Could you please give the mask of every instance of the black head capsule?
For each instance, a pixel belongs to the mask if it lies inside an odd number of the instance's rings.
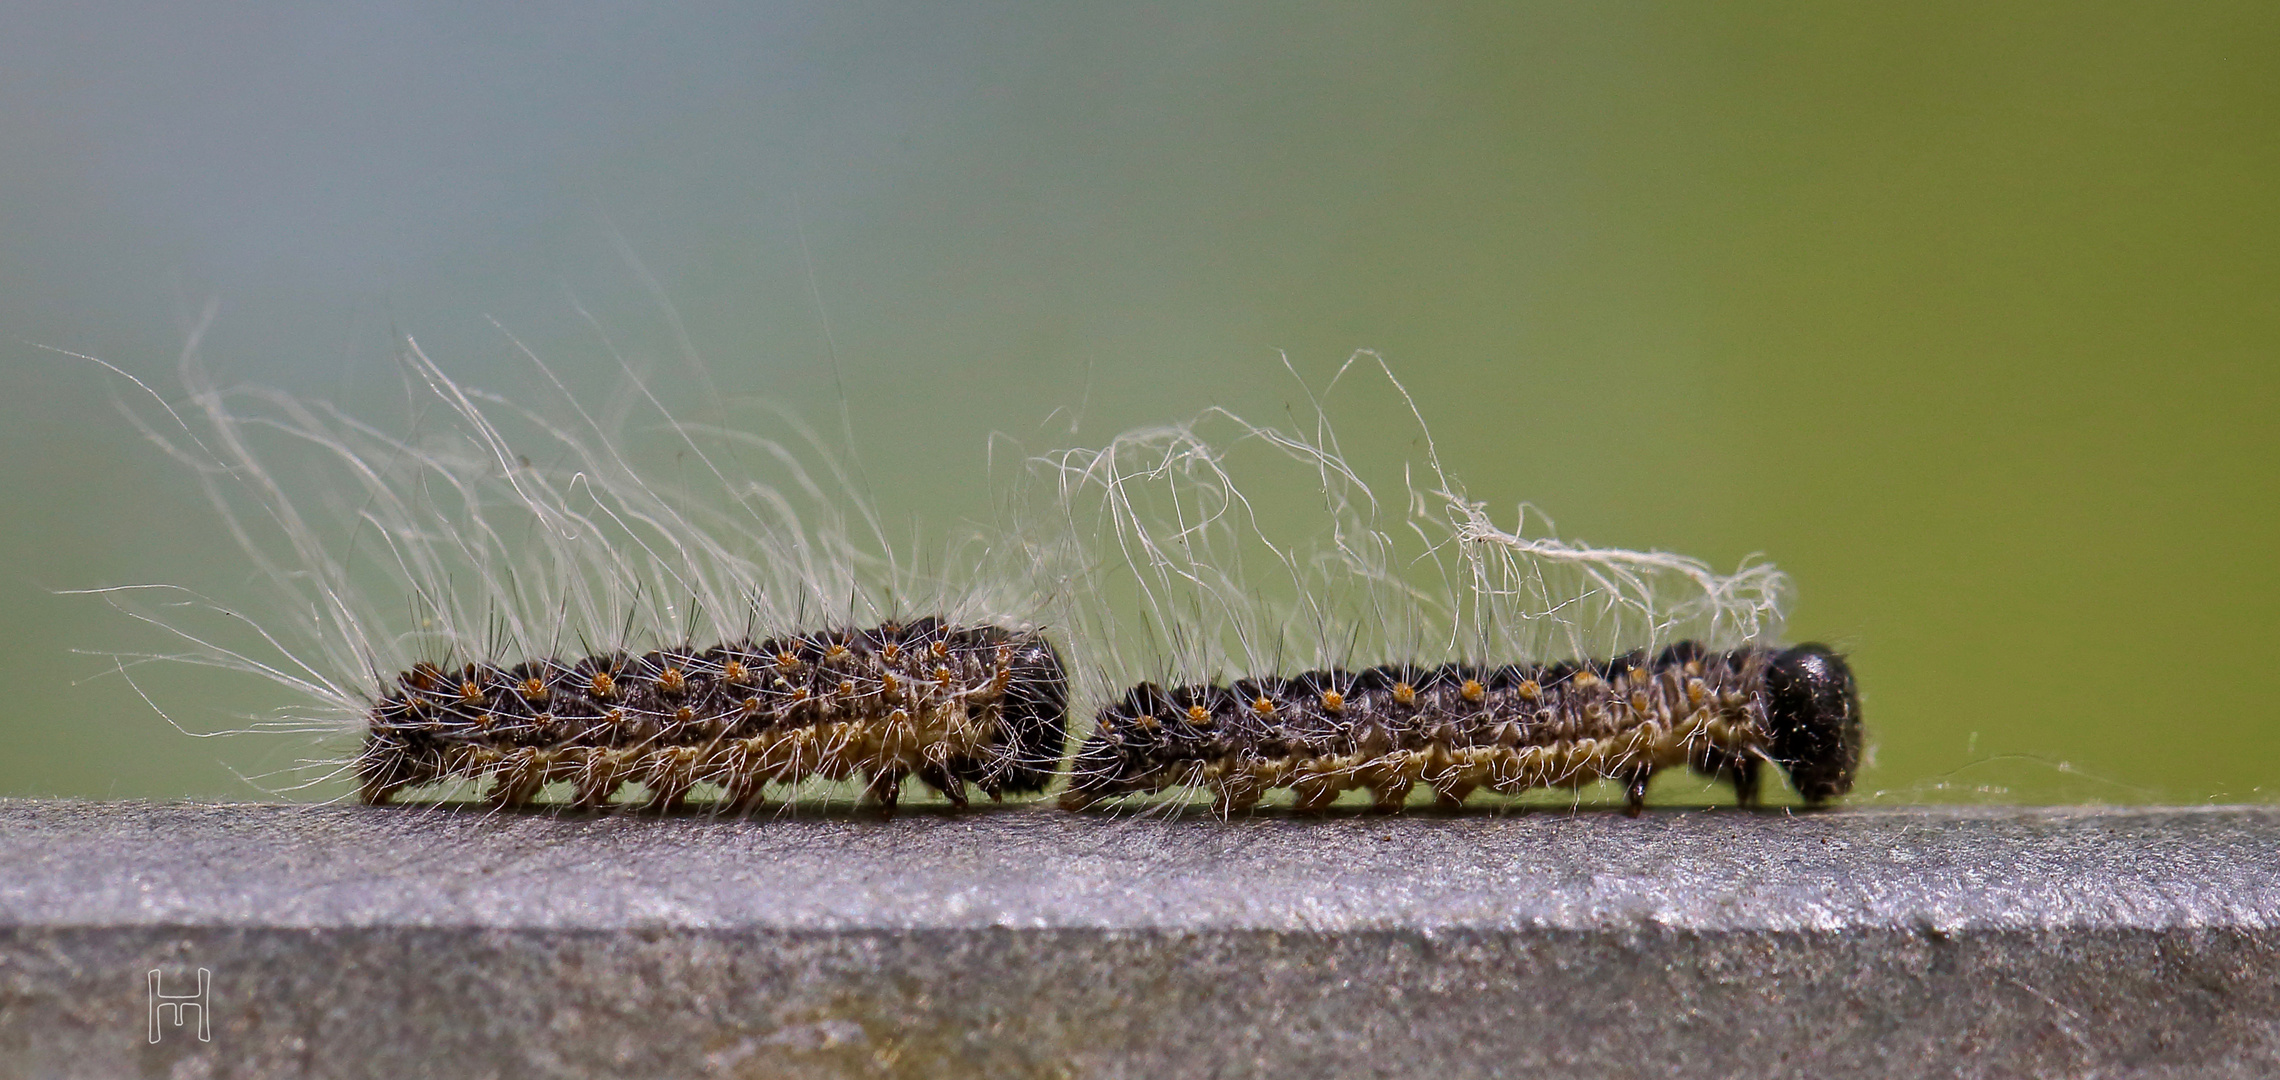
[[[983,760],[959,760],[953,764],[952,775],[975,782],[994,797],[1002,793],[1025,794],[1041,791],[1056,778],[1065,747],[1068,682],[1062,656],[1042,634],[1030,633],[1014,636],[994,632],[986,641],[991,647],[1010,646],[1003,709],[1005,741]]]
[[[1863,731],[1854,677],[1844,659],[1824,645],[1806,644],[1776,654],[1764,675],[1771,740],[1770,755],[1786,772],[1807,804],[1817,804],[1847,793],[1853,784],[1863,748]]]
[[[1181,727],[1185,707],[1168,691],[1150,682],[1133,686],[1121,700],[1099,710],[1092,735],[1079,746],[1069,764],[1069,783],[1060,800],[1066,809],[1081,809],[1099,800],[1130,792],[1144,786],[1147,778],[1162,762],[1166,738]]]
[[[1065,750],[1067,705],[1069,688],[1064,661],[1055,647],[1041,634],[1026,635],[1016,647],[1011,667],[1013,674],[1006,704],[1006,724],[1012,736],[1012,756],[1004,775],[1003,790],[1020,793],[1040,792],[1055,779]]]

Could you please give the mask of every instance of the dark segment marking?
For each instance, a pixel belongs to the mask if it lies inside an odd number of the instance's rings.
[[[1651,656],[1642,650],[1608,660],[1497,668],[1389,666],[1167,689],[1144,682],[1098,713],[1096,728],[1076,752],[1063,805],[1075,810],[1117,796],[1190,786],[1209,790],[1222,814],[1250,807],[1271,789],[1289,789],[1300,810],[1321,810],[1347,789],[1368,789],[1382,809],[1399,808],[1415,785],[1427,785],[1450,807],[1482,787],[1505,794],[1546,786],[1578,787],[1608,778],[1624,782],[1628,812],[1639,813],[1654,774],[1681,765],[1731,782],[1742,805],[1755,804],[1761,761],[1780,765],[1809,805],[1849,792],[1862,753],[1863,735],[1853,677],[1842,658],[1822,645],[1715,652],[1685,641]]]
[[[447,781],[489,781],[488,797],[506,806],[532,803],[549,782],[571,782],[573,807],[601,807],[630,781],[646,785],[654,809],[676,808],[699,783],[719,786],[721,808],[743,813],[762,805],[765,784],[796,784],[809,777],[862,778],[867,795],[891,812],[905,778],[912,774],[962,807],[969,783],[991,797],[1040,791],[1054,778],[1064,747],[1068,688],[1061,656],[1041,634],[988,626],[962,627],[926,620],[712,647],[523,662],[511,668],[471,663],[451,672],[432,664],[414,665],[372,709],[366,741],[356,761],[364,801],[384,804],[401,790]]]

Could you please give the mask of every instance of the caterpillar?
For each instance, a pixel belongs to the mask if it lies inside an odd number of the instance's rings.
[[[762,804],[765,784],[862,777],[865,795],[890,814],[911,775],[963,808],[969,783],[991,797],[1041,791],[1057,775],[1064,743],[1067,681],[1060,653],[1041,635],[988,626],[960,627],[929,619],[715,647],[527,662],[511,668],[471,663],[451,673],[434,664],[415,664],[374,707],[356,769],[364,802],[386,803],[401,789],[450,780],[491,781],[491,800],[506,806],[529,805],[549,782],[568,781],[574,808],[602,807],[629,781],[645,785],[652,810],[678,809],[698,784],[716,785],[725,811],[749,812]]]
[[[219,388],[190,350],[182,361],[183,405],[105,363],[157,406],[126,410],[148,439],[192,472],[254,572],[219,595],[166,584],[90,589],[171,643],[165,650],[113,654],[122,678],[147,661],[187,662],[261,678],[293,694],[234,732],[175,725],[192,734],[284,734],[315,744],[297,763],[249,779],[269,794],[312,790],[374,804],[478,796],[496,805],[750,812],[769,801],[835,794],[805,782],[846,783],[891,814],[911,777],[952,804],[1038,793],[1055,779],[1066,750],[1068,670],[1041,617],[1053,582],[1031,550],[980,523],[934,548],[920,528],[893,529],[831,446],[774,401],[708,394],[705,424],[671,410],[631,367],[602,407],[591,407],[526,349],[537,383],[502,393],[462,385],[406,338],[400,355],[408,393],[403,420],[374,419],[262,387]]]
[[[1809,805],[1849,792],[1864,743],[1856,687],[1845,660],[1821,644],[1778,650],[1759,645],[1718,652],[1684,641],[1650,656],[1639,650],[1607,661],[1500,667],[1393,665],[1167,688],[1143,682],[1102,710],[1074,758],[1061,805],[1078,810],[1118,796],[1184,786],[1206,789],[1221,815],[1250,808],[1272,789],[1288,789],[1300,811],[1320,811],[1349,789],[1368,789],[1381,810],[1397,810],[1420,783],[1450,808],[1482,788],[1508,794],[1545,786],[1581,787],[1607,778],[1624,782],[1627,813],[1637,816],[1656,772],[1681,765],[1731,782],[1741,805],[1756,803],[1762,762],[1779,765]]]
[[[1306,427],[1263,425],[1215,408],[1186,423],[1130,431],[1095,449],[1064,450],[1045,461],[1084,582],[1060,623],[1081,629],[1084,694],[1093,704],[1059,801],[1074,810],[1171,789],[1201,789],[1224,816],[1283,791],[1300,811],[1319,811],[1355,788],[1392,810],[1421,786],[1452,807],[1476,793],[1621,783],[1625,810],[1640,813],[1655,774],[1683,766],[1732,783],[1737,801],[1753,805],[1770,762],[1809,805],[1847,794],[1867,755],[1857,688],[1847,660],[1825,645],[1780,646],[1790,579],[1754,555],[1727,573],[1681,554],[1592,546],[1559,537],[1534,506],[1501,523],[1447,471],[1415,402],[1381,357],[1358,352],[1320,389],[1298,382],[1311,414]],[[1364,466],[1339,443],[1330,392],[1375,369],[1383,391],[1361,397],[1370,432],[1409,420],[1421,461],[1383,453]]]

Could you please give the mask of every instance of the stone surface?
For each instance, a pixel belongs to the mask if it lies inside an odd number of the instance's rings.
[[[1809,815],[1723,811],[1249,819],[1100,817],[1029,806],[950,815],[650,819],[403,808],[0,802],[0,1076],[1293,1076],[2280,1076],[2280,808],[1847,810]],[[168,995],[190,992],[208,969],[211,1043],[170,1025],[149,1042],[150,970]]]

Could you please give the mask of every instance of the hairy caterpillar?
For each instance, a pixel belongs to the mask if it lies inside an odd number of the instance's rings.
[[[674,809],[697,784],[718,785],[724,808],[743,813],[760,806],[765,783],[794,785],[812,775],[840,781],[861,775],[867,795],[891,813],[906,775],[913,775],[961,808],[969,782],[990,796],[1040,792],[1055,777],[1064,739],[1067,686],[1060,655],[1040,634],[950,626],[930,618],[900,624],[690,650],[526,662],[511,669],[471,663],[456,673],[416,664],[374,708],[356,770],[365,802],[384,803],[399,789],[446,780],[492,780],[492,798],[505,805],[529,804],[550,781],[570,782],[574,807],[598,808],[631,780],[646,785],[653,808]]]
[[[180,366],[187,402],[174,403],[110,364],[157,406],[128,411],[146,436],[192,472],[255,573],[226,600],[170,585],[93,590],[174,642],[172,651],[115,654],[126,678],[145,661],[183,661],[257,676],[291,690],[296,701],[240,730],[311,736],[316,756],[258,781],[270,792],[315,789],[384,804],[426,788],[442,799],[474,794],[501,805],[757,808],[768,785],[790,788],[783,801],[830,795],[841,781],[891,811],[911,776],[960,807],[970,786],[993,797],[1040,792],[1059,774],[1069,689],[1062,656],[1039,626],[1053,581],[1032,549],[983,525],[934,550],[887,526],[826,442],[773,402],[707,393],[704,424],[668,408],[629,365],[601,408],[590,408],[527,349],[537,386],[503,394],[461,385],[407,340],[401,353],[408,411],[394,423],[262,388],[217,388],[197,359],[195,334]]]
[[[1516,525],[1502,526],[1450,476],[1414,402],[1383,360],[1360,352],[1318,392],[1300,382],[1313,411],[1312,430],[1257,424],[1218,408],[1184,424],[1128,432],[1100,448],[1064,451],[1044,461],[1086,580],[1064,619],[1090,646],[1078,656],[1093,721],[1073,757],[1061,802],[1072,810],[1171,789],[1202,789],[1224,816],[1283,790],[1298,810],[1319,810],[1356,788],[1391,810],[1422,786],[1452,807],[1479,790],[1506,793],[1617,782],[1627,811],[1639,812],[1657,771],[1684,766],[1731,783],[1740,802],[1755,803],[1763,764],[1777,765],[1803,800],[1814,805],[1847,793],[1866,751],[1857,693],[1847,662],[1826,646],[1779,646],[1789,579],[1754,557],[1729,574],[1678,554],[1587,546],[1531,529],[1534,508],[1522,504]],[[1367,423],[1384,431],[1388,397],[1405,405],[1425,461],[1371,477],[1337,439],[1328,399],[1361,360],[1381,374],[1387,395],[1370,395]],[[1407,490],[1391,514],[1373,484]]]
[[[1756,802],[1761,760],[1780,765],[1809,804],[1826,801],[1850,790],[1862,743],[1857,695],[1848,666],[1826,647],[1810,645],[1779,651],[1756,646],[1716,653],[1686,641],[1650,657],[1639,651],[1609,661],[1495,668],[1383,666],[1356,672],[1337,670],[1170,689],[1142,683],[1099,713],[1092,732],[1075,756],[1062,804],[1076,810],[1116,795],[1185,786],[1207,789],[1221,814],[1249,808],[1271,789],[1288,788],[1301,811],[1321,810],[1347,789],[1368,789],[1381,809],[1397,809],[1420,782],[1451,808],[1482,787],[1501,793],[1616,779],[1625,784],[1628,813],[1637,815],[1656,771],[1681,765],[1730,780],[1744,806]]]

